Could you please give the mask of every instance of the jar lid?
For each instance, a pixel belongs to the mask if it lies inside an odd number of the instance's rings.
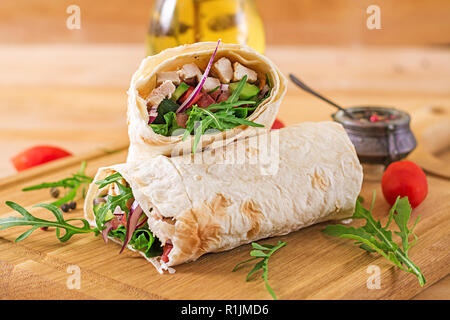
[[[352,114],[355,118],[349,117],[344,111],[340,110],[332,115],[332,118],[347,128],[357,130],[369,130],[390,129],[409,128],[410,118],[409,114],[403,111],[391,107],[373,106],[358,106],[347,108],[346,111]]]

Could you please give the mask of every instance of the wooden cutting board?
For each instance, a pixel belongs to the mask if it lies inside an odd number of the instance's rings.
[[[0,231],[0,297],[4,299],[271,299],[260,276],[246,283],[245,277],[251,266],[244,267],[236,272],[231,272],[235,264],[249,258],[250,244],[226,252],[206,255],[195,262],[177,266],[175,274],[160,274],[144,259],[136,253],[127,251],[119,255],[119,245],[112,243],[104,244],[101,238],[93,235],[76,235],[66,243],[61,243],[56,239],[54,230],[37,230],[23,242],[13,243],[14,239],[27,229],[22,227]],[[351,241],[328,237],[321,232],[327,223],[318,224],[287,235],[266,240],[259,243],[275,243],[279,240],[288,242],[287,246],[272,256],[269,265],[269,282],[279,299],[409,299],[448,274],[450,262],[450,180],[428,175],[429,195],[423,204],[413,211],[412,220],[420,215],[421,219],[416,228],[419,241],[410,251],[410,258],[422,269],[427,281],[426,287],[421,288],[416,277],[400,270],[380,256],[369,254],[354,246]],[[46,181],[55,181],[77,171],[82,160],[88,160],[87,174],[94,175],[98,167],[125,161],[126,155],[126,145],[112,149],[99,151],[81,156],[61,160],[0,180],[0,218],[16,214],[3,203],[7,200],[15,201],[28,208],[34,204],[52,201],[47,190],[20,192],[23,187]],[[375,213],[385,223],[388,206],[382,197],[379,182],[364,181],[362,194],[368,207],[373,190],[377,190]],[[368,267],[375,265],[381,269],[381,289],[367,289]],[[66,285],[74,266],[79,267],[81,274],[80,289],[69,289]],[[82,201],[78,201],[78,208],[64,216],[76,218],[82,217]],[[53,217],[44,210],[32,209],[33,213],[48,219]]]

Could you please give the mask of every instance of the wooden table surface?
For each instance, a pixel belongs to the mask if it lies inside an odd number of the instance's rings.
[[[125,44],[117,45],[0,45],[0,146],[2,150],[0,157],[0,176],[15,174],[8,158],[25,148],[38,144],[51,144],[63,147],[76,154],[126,143],[127,139],[125,114],[126,110],[126,91],[131,77],[143,56],[144,49],[142,45]],[[435,48],[367,48],[353,47],[349,48],[319,47],[269,47],[266,52],[286,75],[290,72],[294,73],[311,86],[344,106],[365,105],[390,105],[409,112],[413,112],[427,108],[450,106],[450,50]],[[279,118],[287,124],[303,121],[317,121],[330,119],[331,107],[289,84],[288,92],[280,109]],[[448,276],[420,294],[415,298],[450,299],[450,279]],[[442,158],[449,161],[448,152],[442,150]]]

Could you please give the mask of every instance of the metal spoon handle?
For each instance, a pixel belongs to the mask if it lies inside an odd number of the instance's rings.
[[[340,110],[341,110],[348,116],[353,119],[354,117],[353,115],[344,108],[338,105],[332,101],[320,94],[315,91],[308,86],[299,79],[292,74],[289,74],[290,79],[298,86],[309,93],[315,96],[332,105]]]

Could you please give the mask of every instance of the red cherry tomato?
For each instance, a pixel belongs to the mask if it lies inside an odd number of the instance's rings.
[[[410,161],[398,161],[389,165],[382,177],[382,188],[383,194],[387,202],[392,206],[398,196],[402,197],[407,196],[412,208],[416,207],[426,198],[428,191],[428,186],[426,176],[422,169],[417,165]]]
[[[17,171],[21,171],[35,166],[61,158],[73,155],[67,151],[57,147],[47,146],[37,146],[28,149],[20,153],[12,158],[11,160],[13,164]]]
[[[284,123],[281,121],[277,119],[276,118],[273,124],[271,129],[273,130],[274,129],[279,129],[285,127]]]

